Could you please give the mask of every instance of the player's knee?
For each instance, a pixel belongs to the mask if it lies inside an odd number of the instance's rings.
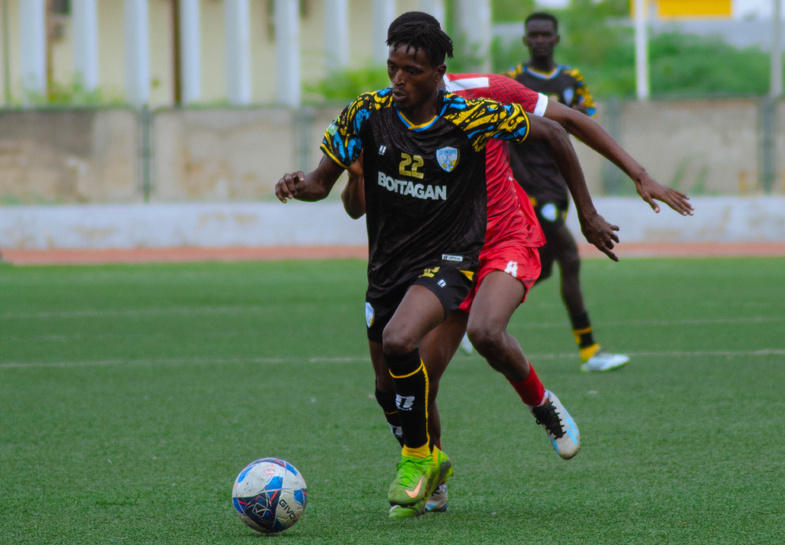
[[[577,277],[579,273],[581,261],[577,250],[575,251],[570,251],[565,253],[560,260],[560,264],[563,276],[568,277]]]
[[[485,321],[479,320],[478,323],[473,323],[468,326],[467,333],[469,338],[476,349],[481,355],[486,356],[491,354],[496,347],[500,346],[503,341],[503,330]]]
[[[417,348],[417,340],[411,336],[400,330],[388,327],[384,329],[382,341],[384,353],[391,355],[402,355],[410,353]]]

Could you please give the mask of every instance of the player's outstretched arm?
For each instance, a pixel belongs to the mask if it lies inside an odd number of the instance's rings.
[[[583,113],[553,100],[549,100],[544,116],[559,123],[571,134],[605,157],[619,167],[635,183],[637,192],[643,200],[647,202],[656,213],[661,210],[655,200],[663,202],[682,215],[692,215],[694,210],[687,195],[662,184],[653,179],[641,165],[621,147],[615,139],[598,123]]]
[[[347,168],[348,177],[348,181],[341,194],[341,198],[346,212],[353,219],[358,219],[364,215],[366,210],[364,188],[364,178],[362,166],[362,152],[360,158]]]
[[[285,174],[275,185],[275,196],[284,204],[290,199],[295,199],[305,201],[317,201],[325,198],[330,192],[336,181],[345,169],[326,155],[324,155],[316,169],[306,174],[301,171]]]
[[[608,223],[595,209],[577,156],[567,133],[559,124],[547,119],[530,116],[530,134],[528,139],[541,141],[547,146],[559,170],[566,182],[573,198],[583,234],[587,241],[592,244],[614,261],[618,261],[618,257],[613,253],[614,244],[620,242],[617,233],[619,227]]]

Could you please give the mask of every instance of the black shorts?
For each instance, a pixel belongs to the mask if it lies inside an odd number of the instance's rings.
[[[534,208],[535,214],[547,239],[549,234],[565,225],[569,206],[569,200],[551,200],[541,201],[531,198],[532,204]]]
[[[446,267],[443,263],[439,265],[425,270],[421,273],[397,284],[380,296],[372,297],[366,293],[365,310],[368,340],[381,343],[384,329],[393,316],[409,288],[414,285],[421,285],[433,292],[439,299],[443,306],[445,320],[453,310],[457,310],[470,291],[474,275],[474,271],[464,271],[448,265]]]

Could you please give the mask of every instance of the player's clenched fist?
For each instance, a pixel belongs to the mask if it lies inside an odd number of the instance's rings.
[[[297,172],[285,174],[277,183],[275,187],[275,195],[282,203],[286,203],[288,199],[294,199],[297,195],[296,185],[305,181],[305,174],[301,171],[297,171]]]

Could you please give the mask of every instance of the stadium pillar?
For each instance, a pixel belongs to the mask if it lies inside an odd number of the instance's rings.
[[[774,14],[772,24],[771,70],[770,79],[770,96],[775,99],[781,97],[783,92],[782,43],[782,0],[773,0],[774,6]]]
[[[149,21],[147,0],[124,0],[124,21],[126,84],[126,91],[130,102],[136,106],[141,106],[149,103],[150,93],[149,44]]]
[[[386,65],[388,50],[386,42],[388,27],[396,17],[396,2],[393,0],[373,0],[372,11],[373,61],[377,64]]]
[[[445,24],[445,9],[444,0],[419,0],[419,7],[421,11],[428,13],[435,17],[444,28]]]
[[[230,104],[237,105],[245,105],[251,102],[250,53],[250,25],[248,0],[225,0],[225,29],[227,94]],[[276,2],[276,16],[277,12],[278,2]]]
[[[86,91],[92,91],[98,88],[99,84],[98,55],[98,24],[96,0],[72,0],[72,7],[74,50],[74,61],[75,71]]]
[[[20,17],[19,21],[20,41],[20,65],[23,89],[23,102],[30,103],[30,94],[46,97],[47,93],[46,52],[46,13],[44,0],[26,0],[19,3]]]
[[[348,0],[325,0],[325,12],[324,19],[325,23],[324,38],[324,47],[326,54],[326,64],[328,71],[334,71],[343,69],[347,67],[349,63],[349,43],[348,20]]]
[[[473,67],[479,72],[483,73],[490,72],[491,17],[491,8],[489,0],[459,0],[457,4],[458,26],[461,35],[465,41],[465,48],[462,54],[466,59],[471,59]]]
[[[274,7],[275,29],[276,86],[276,101],[281,104],[287,105],[291,107],[299,107],[301,102],[301,73],[299,36],[300,32],[299,23],[299,0],[275,0]]]
[[[648,39],[648,20],[649,4],[648,0],[635,0],[635,47],[636,69],[636,93],[638,100],[644,101],[648,100],[650,93],[649,70]]]
[[[182,104],[191,104],[201,99],[201,52],[200,13],[199,0],[179,0],[179,46],[181,59],[180,68],[180,75],[182,84],[181,95]]]

